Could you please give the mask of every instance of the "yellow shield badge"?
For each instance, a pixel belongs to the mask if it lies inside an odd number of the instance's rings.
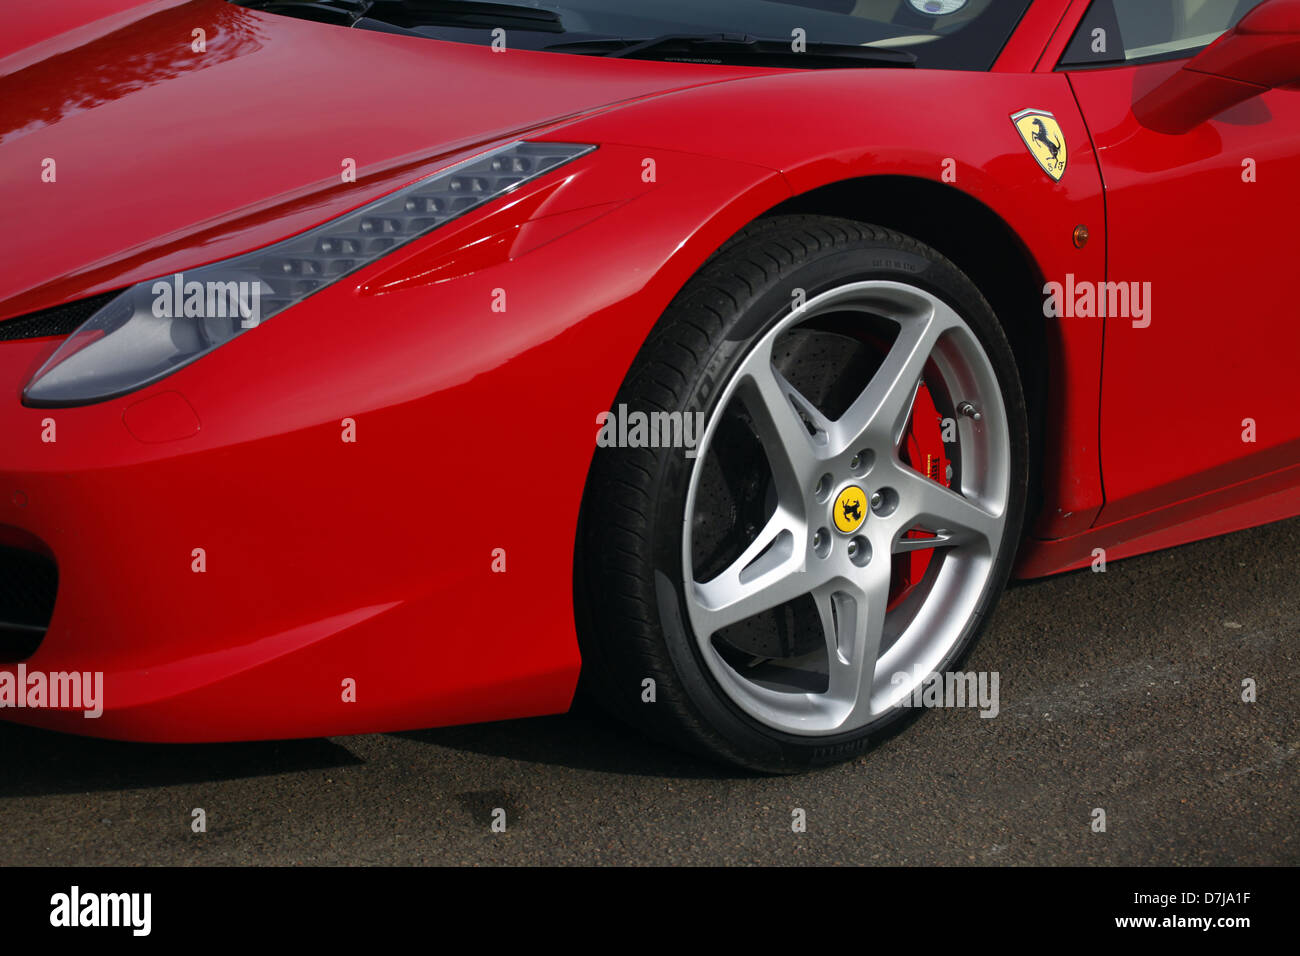
[[[1011,119],[1031,153],[1046,173],[1055,181],[1060,181],[1066,170],[1068,153],[1064,135],[1053,113],[1039,110],[1027,109],[1012,115]]]

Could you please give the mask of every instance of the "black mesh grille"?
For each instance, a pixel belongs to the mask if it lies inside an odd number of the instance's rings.
[[[93,314],[119,294],[119,290],[48,309],[0,321],[0,342],[71,334]]]
[[[24,550],[0,547],[0,662],[11,662],[24,659],[34,653],[44,635],[52,616],[57,589],[58,575],[54,562],[40,554]]]

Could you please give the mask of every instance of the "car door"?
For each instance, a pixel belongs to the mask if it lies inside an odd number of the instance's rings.
[[[1057,68],[1067,71],[1098,155],[1106,196],[1108,305],[1105,327],[1100,446],[1107,504],[1098,522],[1106,524],[1300,463],[1300,413],[1296,406],[1300,353],[1300,307],[1294,273],[1300,241],[1293,219],[1300,208],[1300,91],[1274,87],[1181,132],[1159,132],[1140,123],[1134,113],[1172,87],[1163,84],[1258,5],[1256,0],[1093,0]]]

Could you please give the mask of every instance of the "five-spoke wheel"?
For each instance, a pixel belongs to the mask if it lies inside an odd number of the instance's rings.
[[[599,448],[584,496],[575,592],[585,685],[612,709],[659,737],[745,766],[787,772],[853,755],[913,711],[904,705],[920,683],[960,664],[1007,580],[1023,522],[1028,472],[1027,416],[1014,355],[998,319],[971,280],[936,251],[910,238],[859,223],[808,215],[762,219],[726,244],[677,296],[643,346],[616,399],[621,408],[701,420],[695,447]]]

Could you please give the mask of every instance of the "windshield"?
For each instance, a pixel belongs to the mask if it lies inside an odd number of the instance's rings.
[[[739,62],[726,50],[710,44],[706,55],[682,47],[723,32],[807,48],[807,67],[888,65],[866,55],[854,65],[823,55],[829,44],[910,53],[919,68],[986,70],[992,65],[1030,0],[514,0],[482,3],[469,0],[326,0],[320,3],[284,0],[240,0],[243,6],[357,27],[477,44],[507,43],[509,47],[570,53],[703,62]],[[782,51],[750,49],[743,51],[752,58]],[[772,65],[793,65],[789,55],[774,58]],[[646,42],[673,36],[677,43]],[[630,43],[616,44],[612,41],[640,41],[629,53]]]

